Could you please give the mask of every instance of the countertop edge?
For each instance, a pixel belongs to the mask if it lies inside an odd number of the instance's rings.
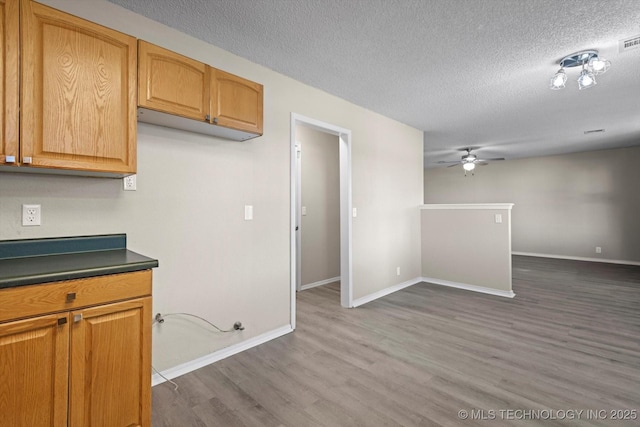
[[[159,264],[157,260],[149,259],[151,260],[112,266],[97,267],[73,271],[57,272],[28,276],[22,276],[18,278],[11,278],[0,282],[0,289],[40,284],[100,276],[132,272],[146,270],[158,267]]]

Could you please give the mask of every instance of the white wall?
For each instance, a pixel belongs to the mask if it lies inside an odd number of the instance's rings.
[[[516,203],[512,213],[512,233],[513,251],[560,256],[577,257],[640,262],[640,192],[637,187],[640,182],[640,147],[634,147],[555,156],[495,162],[483,167],[476,168],[475,176],[469,176],[465,178],[461,167],[426,169],[424,173],[424,203],[476,203],[509,202]],[[602,246],[602,254],[595,254],[595,246]]]
[[[428,204],[421,206],[422,261],[423,279],[428,282],[459,287],[513,298],[512,281],[511,226],[510,222],[511,204],[456,204],[452,205]],[[500,222],[496,221],[496,215],[500,215]]]
[[[240,334],[211,334],[193,322],[174,318],[154,330],[154,366],[162,370],[290,324],[289,235],[290,231],[289,158],[290,113],[294,112],[352,130],[353,204],[360,214],[353,221],[353,280],[354,298],[368,295],[420,275],[420,240],[418,206],[422,201],[422,132],[305,85],[102,0],[48,0],[44,3],[146,40],[265,85],[264,137],[241,143],[142,124],[138,126],[138,192],[122,192],[122,180],[0,173],[0,239],[8,239],[127,232],[131,249],[159,259],[160,267],[154,271],[154,311],[166,313],[182,311],[200,315],[225,328],[240,319],[247,328]],[[23,228],[20,224],[20,204],[37,203],[42,204],[42,227]],[[245,204],[254,205],[254,221],[243,221]],[[395,266],[402,266],[403,276],[395,276]]]
[[[303,287],[335,278],[340,276],[340,202],[339,137],[303,126],[296,126],[297,143],[301,146],[301,200],[303,209],[306,209],[306,215],[303,214],[300,228],[301,236],[301,283]]]

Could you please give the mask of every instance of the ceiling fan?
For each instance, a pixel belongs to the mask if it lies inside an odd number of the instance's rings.
[[[493,161],[498,161],[505,160],[505,158],[501,158],[479,159],[476,155],[471,153],[472,150],[477,149],[473,147],[461,149],[458,151],[463,151],[467,153],[461,156],[461,160],[457,161],[440,161],[436,163],[441,164],[451,164],[447,167],[453,167],[462,164],[466,177],[467,172],[471,172],[473,176],[473,171],[477,165],[483,166],[488,164],[488,162]]]

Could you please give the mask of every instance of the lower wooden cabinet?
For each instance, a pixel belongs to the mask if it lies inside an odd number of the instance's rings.
[[[151,392],[150,360],[151,337],[149,331],[151,315],[151,297],[139,299],[96,307],[70,313],[72,318],[70,344],[70,398],[69,402],[70,426],[150,426],[149,412]]]
[[[68,385],[69,333],[68,314],[57,314],[0,324],[0,411],[2,419],[0,424],[10,426],[67,426],[67,395]]]
[[[0,424],[18,427],[60,426],[83,427],[108,426],[139,426],[146,427],[151,425],[151,271],[113,275],[119,284],[131,278],[134,287],[148,279],[148,295],[116,302],[106,301],[98,305],[87,307],[76,307],[67,311],[0,323]],[[11,304],[11,298],[17,295],[25,295],[26,288],[32,288],[34,301],[58,304],[54,299],[58,285],[65,290],[65,295],[73,295],[70,305],[80,306],[88,288],[88,299],[95,300],[111,276],[103,276],[93,279],[83,279],[58,283],[0,290],[2,304]],[[105,292],[106,299],[114,300],[112,292]]]

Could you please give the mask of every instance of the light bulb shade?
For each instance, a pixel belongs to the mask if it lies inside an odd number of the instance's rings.
[[[580,74],[580,75],[577,80],[578,81],[579,89],[580,90],[586,89],[595,86],[597,83],[595,79],[595,77],[593,73],[586,69],[584,69]]]
[[[603,58],[595,57],[590,59],[588,65],[591,70],[595,75],[603,74],[610,68],[611,62]]]
[[[471,162],[467,162],[469,163],[463,163],[463,167],[465,171],[471,171],[475,169],[475,164]]]
[[[550,83],[550,87],[552,90],[556,90],[563,89],[567,80],[566,74],[562,68],[551,78]]]

